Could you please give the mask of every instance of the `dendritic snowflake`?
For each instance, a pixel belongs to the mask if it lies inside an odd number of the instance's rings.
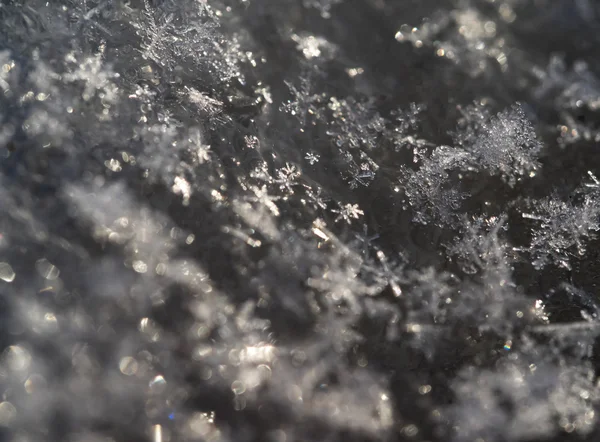
[[[353,219],[358,219],[365,214],[364,213],[357,204],[347,204],[339,206],[339,209],[332,209],[332,212],[338,214],[336,218],[335,217],[335,222],[344,221],[348,224],[352,224],[351,223]]]

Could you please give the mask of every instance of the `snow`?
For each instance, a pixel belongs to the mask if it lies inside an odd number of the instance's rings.
[[[8,0],[0,5],[0,441],[290,441],[329,440],[514,441],[597,440],[599,431],[598,342],[600,304],[598,300],[600,189],[598,165],[600,66],[596,60],[600,8],[590,1],[544,0],[459,0],[448,2],[405,0],[179,0]]]

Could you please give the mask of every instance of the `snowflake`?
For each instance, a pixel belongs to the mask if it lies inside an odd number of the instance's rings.
[[[185,87],[186,96],[189,102],[194,105],[199,112],[210,117],[220,114],[222,111],[223,103],[216,99],[212,98],[205,93],[198,90],[192,87]]]
[[[326,59],[330,59],[334,57],[337,48],[331,43],[325,39],[321,37],[310,35],[301,35],[293,34],[290,39],[297,43],[297,49],[302,52],[302,53],[306,59],[310,59],[322,57]]]
[[[113,79],[119,78],[119,74],[114,72],[103,65],[102,59],[104,55],[104,46],[101,46],[99,51],[95,56],[86,58],[82,61],[78,61],[74,53],[69,53],[66,57],[66,62],[76,67],[64,75],[64,79],[69,82],[81,82],[85,85],[82,97],[86,102],[96,95],[104,101],[102,102],[113,103],[117,100],[118,92],[117,86],[113,83]]]
[[[345,204],[338,209],[334,209],[331,211],[338,214],[334,222],[344,221],[350,225],[352,219],[359,219],[364,213],[357,204]]]
[[[287,190],[288,192],[293,193],[292,187],[297,184],[296,181],[300,176],[301,174],[297,167],[289,163],[285,163],[287,164],[277,172],[277,179],[274,181],[280,185],[281,190]]]
[[[537,139],[532,125],[525,116],[523,109],[517,105],[508,110],[500,113],[482,126],[482,132],[475,143],[467,148],[473,155],[476,163],[491,173],[500,175],[513,187],[518,178],[527,174],[534,174],[539,165],[537,158],[542,146]]]
[[[319,208],[323,210],[327,208],[327,203],[328,199],[323,197],[323,192],[322,188],[318,187],[315,191],[313,188],[307,188],[306,193],[310,201],[315,209]]]
[[[201,131],[197,127],[190,130],[187,140],[189,144],[189,148],[195,156],[199,164],[203,164],[210,161],[210,145],[205,144],[202,139]]]
[[[356,161],[350,152],[340,149],[340,153],[345,162],[348,164],[348,169],[342,172],[342,176],[346,176],[349,181],[349,188],[354,189],[360,185],[367,188],[375,178],[377,170],[379,170],[379,165],[373,161],[364,151],[359,151],[360,160]]]
[[[444,57],[463,69],[472,77],[476,77],[495,68],[499,63],[504,70],[510,59],[507,55],[505,38],[497,38],[497,25],[492,21],[486,19],[484,15],[473,8],[464,7],[449,11],[440,9],[417,26],[402,25],[394,37],[400,42],[410,42],[417,48],[427,47],[432,49],[438,57]],[[505,1],[503,2],[499,14],[504,21],[511,13],[514,21],[514,13]]]
[[[369,236],[368,231],[368,227],[365,223],[363,226],[363,234],[354,233],[355,238],[358,243],[362,244],[361,249],[361,254],[363,257],[367,257],[369,252],[372,247],[373,242],[381,236],[376,234]]]
[[[174,17],[172,13],[163,17],[156,18],[157,13],[152,7],[148,0],[144,0],[144,10],[145,26],[141,27],[146,35],[148,40],[144,45],[144,50],[141,56],[145,59],[149,58],[162,65],[170,60],[167,42],[171,41],[167,32]]]
[[[534,233],[528,250],[534,258],[533,265],[539,269],[552,262],[556,263],[565,268],[570,269],[569,257],[574,251],[580,256],[586,255],[586,240],[600,230],[600,206],[595,198],[587,194],[581,203],[566,202],[555,198],[549,198],[536,202],[532,213],[522,213],[522,217],[540,223]]]
[[[183,198],[183,205],[185,206],[189,205],[189,200],[191,196],[191,186],[189,182],[183,177],[178,176],[174,178],[174,183],[172,187],[172,191],[177,194],[181,194]]]
[[[304,158],[311,164],[309,165],[313,165],[318,162],[319,162],[320,158],[320,155],[313,152],[310,152],[306,154]]]
[[[371,171],[368,167],[362,167],[366,165],[361,165],[361,169],[359,173],[354,174],[349,182],[349,188],[354,189],[361,185],[364,187],[368,187],[370,183],[375,177],[375,172]]]
[[[399,298],[402,294],[401,284],[405,282],[404,274],[403,276],[406,263],[402,260],[395,262],[391,262],[382,250],[377,250],[376,254],[377,262],[372,264],[368,269],[375,281],[376,293],[380,292],[389,286],[395,296]]]
[[[392,116],[394,116],[397,124],[396,132],[405,133],[410,130],[416,130],[419,126],[421,115],[426,109],[425,105],[412,102],[410,105],[408,110],[404,110],[400,109],[392,112]]]
[[[322,106],[325,100],[325,94],[314,94],[312,91],[313,88],[312,83],[314,73],[311,72],[300,79],[300,87],[298,88],[290,82],[286,81],[285,82],[293,98],[282,104],[280,110],[296,117],[302,126],[306,126],[309,119],[313,119],[318,120],[322,115]]]
[[[253,135],[248,135],[250,136],[244,136],[245,145],[249,148],[252,149],[257,149],[260,147],[260,143],[259,138]]]
[[[136,83],[135,88],[135,92],[129,95],[128,98],[142,101],[144,103],[150,103],[154,100],[156,96],[156,92],[150,89],[150,87],[146,84],[143,85],[143,87]]]
[[[328,104],[328,107],[332,113],[333,119],[327,132],[335,141],[336,146],[341,147],[355,148],[362,147],[370,150],[377,147],[382,134],[386,131],[385,120],[374,109],[373,101],[360,102],[351,97],[344,99],[339,99],[331,97]]]
[[[538,98],[548,98],[554,100],[555,104],[564,109],[571,110],[586,107],[591,110],[598,110],[600,107],[600,80],[588,66],[584,61],[577,61],[569,72],[567,68],[564,56],[555,55],[551,58],[546,70],[539,72],[535,72],[540,80],[540,83],[534,91]]]
[[[426,224],[432,219],[443,224],[452,224],[456,217],[455,213],[460,207],[467,195],[458,188],[450,186],[451,178],[448,171],[455,169],[460,169],[469,157],[464,151],[455,149],[445,146],[440,146],[432,151],[429,157],[423,159],[420,169],[416,171],[406,168],[401,169],[402,177],[401,184],[404,188],[409,204],[416,209],[415,219],[419,222]]]
[[[250,189],[255,195],[246,198],[247,200],[261,204],[268,208],[274,216],[280,216],[280,211],[278,207],[274,202],[281,199],[281,197],[275,196],[269,194],[266,185],[261,186],[263,187],[251,186]]]

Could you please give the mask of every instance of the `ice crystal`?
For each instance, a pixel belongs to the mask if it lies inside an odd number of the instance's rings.
[[[304,126],[313,118],[319,118],[322,112],[322,104],[325,96],[318,94],[311,93],[311,83],[309,77],[303,76],[300,80],[300,86],[298,89],[292,82],[286,82],[288,88],[293,98],[284,103],[281,107],[282,110],[297,118],[301,125]]]
[[[534,174],[538,166],[537,157],[541,148],[541,143],[537,140],[531,124],[526,118],[521,108],[516,107],[509,111],[502,112],[490,120],[489,124],[485,125],[481,134],[473,146],[468,148],[475,157],[475,161],[480,164],[491,173],[498,173],[513,186],[518,178],[530,174]]]
[[[453,214],[458,213],[462,202],[470,195],[465,191],[461,191],[460,186],[449,186],[448,183],[453,182],[456,176],[461,179],[466,175],[477,173],[501,177],[510,187],[514,187],[521,179],[534,177],[540,166],[538,159],[542,145],[538,140],[531,124],[520,107],[516,106],[490,118],[485,111],[476,111],[474,107],[467,110],[460,122],[458,130],[454,134],[456,147],[442,146],[436,147],[428,154],[418,152],[416,160],[420,165],[418,170],[404,168],[405,180],[402,184],[411,204],[417,208],[424,209],[417,217],[419,221],[426,222],[431,218],[445,223],[453,222]]]
[[[595,234],[600,228],[600,209],[596,200],[590,196],[585,196],[580,204],[575,204],[571,201],[566,202],[556,198],[536,202],[535,213],[526,212],[522,214],[523,218],[529,219],[539,225],[534,234],[529,249],[534,259],[533,265],[540,268],[553,261],[555,263],[563,267],[570,268],[570,256],[583,256],[586,252],[585,239]]]
[[[364,147],[370,150],[378,146],[377,141],[378,137],[385,128],[385,123],[378,113],[372,111],[368,103],[359,103],[352,100],[339,100],[332,96],[328,105],[329,109],[332,111],[333,119],[328,135],[333,136],[336,146],[341,147],[351,148]]]
[[[349,224],[352,222],[352,219],[357,219],[365,213],[355,204],[346,204],[337,209],[331,210],[338,215],[335,220],[337,222],[342,220]]]

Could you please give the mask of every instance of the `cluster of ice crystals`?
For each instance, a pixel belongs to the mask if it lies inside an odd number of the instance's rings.
[[[600,9],[589,0],[460,0],[451,3],[371,0],[213,0],[9,0],[0,5],[0,440],[122,441],[137,440],[275,441],[310,440],[537,441],[597,439],[600,398],[597,381],[600,304],[597,299],[600,182],[596,177],[600,73],[596,58]]]

